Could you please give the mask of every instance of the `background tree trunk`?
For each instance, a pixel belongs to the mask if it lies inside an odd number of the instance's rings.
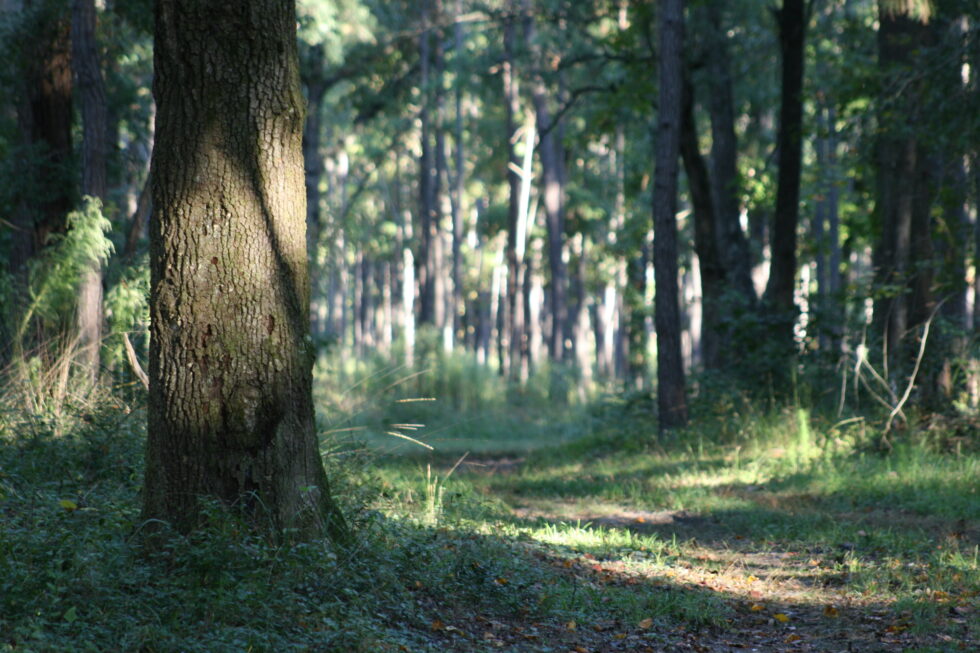
[[[330,497],[316,437],[311,390],[312,343],[309,334],[309,283],[306,258],[304,169],[302,151],[304,104],[299,85],[294,3],[270,0],[224,3],[157,0],[154,91],[158,109],[153,168],[154,217],[151,240],[151,317],[150,385],[144,519],[161,519],[186,533],[202,521],[200,497],[212,497],[237,508],[259,525],[312,533],[324,526],[335,536],[343,536],[346,527]]]
[[[682,356],[678,288],[677,236],[676,215],[680,125],[682,104],[683,0],[665,0],[661,4],[659,35],[660,45],[658,119],[653,205],[654,225],[654,257],[656,290],[655,319],[657,338],[657,360],[659,427],[661,432],[686,425],[687,410]]]
[[[502,327],[500,331],[500,359],[502,372],[509,375],[521,369],[521,344],[524,338],[525,325],[523,304],[520,300],[523,274],[523,254],[526,241],[519,243],[519,226],[521,209],[522,165],[515,148],[518,127],[517,123],[520,110],[518,77],[515,68],[515,25],[513,19],[508,19],[504,26],[503,31],[505,58],[502,68],[502,76],[506,121],[506,145],[508,153],[508,212],[506,252],[507,268],[505,301],[500,304],[503,316]]]
[[[320,274],[318,260],[320,236],[322,225],[320,204],[322,196],[319,185],[325,169],[321,152],[322,127],[321,118],[324,97],[329,86],[323,78],[323,69],[325,56],[322,44],[309,49],[307,61],[307,73],[305,82],[308,110],[303,139],[303,146],[307,208],[307,244],[311,278],[315,288]],[[321,293],[313,292],[312,297],[314,305],[311,309],[312,329],[313,336],[318,336],[327,329],[318,317],[321,312],[316,305],[323,301]]]
[[[566,317],[565,299],[567,282],[567,275],[563,258],[564,230],[564,189],[562,170],[563,148],[557,137],[557,126],[553,123],[544,79],[539,71],[532,75],[531,94],[539,130],[539,150],[542,173],[542,189],[548,245],[548,258],[550,274],[549,301],[551,328],[549,332],[549,352],[552,360],[561,361],[564,355],[564,338],[563,328]],[[525,45],[532,56],[532,66],[545,66],[544,56],[536,42],[536,28],[528,0],[523,0]]]
[[[466,314],[466,298],[464,294],[462,243],[464,236],[464,214],[465,165],[464,150],[463,81],[464,34],[461,20],[462,12],[462,0],[456,0],[454,30],[455,64],[454,158],[455,170],[452,187],[452,276],[453,280],[452,323],[454,338],[465,342],[466,332],[466,323],[473,323]]]
[[[698,146],[698,137],[694,113],[693,86],[686,77],[684,81],[680,141],[680,148],[693,209],[694,231],[694,244],[698,260],[701,283],[702,322],[701,343],[701,355],[704,368],[708,370],[716,370],[723,367],[724,349],[722,326],[722,309],[725,298],[726,269],[721,260],[719,249],[718,226],[707,166]]]
[[[777,15],[782,66],[781,85],[781,100],[777,149],[778,181],[773,227],[771,268],[765,294],[766,309],[772,316],[777,358],[773,363],[781,368],[782,358],[793,353],[793,329],[797,311],[794,300],[797,260],[797,228],[799,220],[799,205],[802,156],[803,104],[802,87],[803,83],[806,21],[805,0],[785,0]]]
[[[21,139],[21,167],[24,173],[24,189],[16,195],[16,205],[12,214],[7,269],[15,283],[13,296],[19,301],[27,301],[29,277],[27,263],[47,246],[50,235],[65,232],[67,214],[72,209],[74,183],[72,176],[72,100],[73,86],[71,60],[70,22],[67,15],[48,7],[40,14],[38,26],[23,55],[23,88],[16,106],[16,117]],[[38,323],[25,342],[12,342],[13,332],[0,335],[0,367],[5,367],[11,355],[19,349],[30,349],[46,340],[49,334],[42,333]],[[6,320],[0,320],[0,325],[10,327]]]
[[[107,169],[106,162],[107,102],[104,82],[100,68],[95,34],[96,12],[94,0],[74,0],[72,4],[72,64],[77,82],[77,90],[80,99],[83,131],[82,154],[82,195],[105,201],[107,186]],[[76,310],[76,320],[79,342],[76,362],[81,368],[81,373],[92,383],[98,378],[103,314],[102,303],[103,295],[101,262],[96,258],[89,263],[80,280]]]
[[[709,83],[709,96],[708,107],[710,111],[712,143],[710,163],[716,239],[718,255],[724,268],[727,281],[737,298],[748,307],[754,306],[757,300],[751,274],[752,263],[749,245],[740,225],[741,201],[741,188],[737,169],[738,145],[735,130],[735,114],[730,56],[721,3],[709,2],[706,7],[708,14],[708,46],[705,50]]]
[[[418,254],[416,258],[417,276],[419,288],[419,324],[433,324],[435,317],[435,287],[434,254],[437,225],[437,176],[435,172],[435,157],[432,133],[431,100],[431,42],[432,0],[423,0],[421,9],[423,27],[419,43],[421,79],[420,83],[421,99],[420,115],[421,129],[421,150],[419,162],[419,207]]]
[[[909,80],[917,69],[922,51],[929,43],[930,27],[920,19],[909,15],[881,10],[878,39],[879,63],[884,80],[882,90],[884,100],[879,117],[876,214],[880,227],[880,240],[875,249],[875,266],[876,284],[893,288],[877,301],[874,309],[875,319],[887,350],[886,368],[904,374],[910,371],[916,348],[906,338],[909,330],[923,322],[931,312],[931,266],[924,263],[932,260],[932,241],[929,226],[929,168],[928,155],[915,126],[919,120],[923,80]]]

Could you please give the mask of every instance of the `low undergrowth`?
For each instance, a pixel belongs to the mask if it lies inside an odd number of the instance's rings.
[[[516,403],[509,420],[475,406],[468,415],[428,407],[428,417],[457,430],[447,445],[413,454],[377,454],[330,438],[324,443],[330,476],[357,530],[356,544],[346,551],[320,541],[282,545],[251,531],[219,505],[209,506],[209,526],[150,555],[139,547],[144,411],[107,395],[59,415],[57,424],[7,408],[0,417],[0,650],[316,651],[574,651],[721,650],[733,647],[779,650],[960,651],[977,647],[980,582],[980,460],[967,440],[953,448],[933,428],[893,434],[886,449],[870,424],[858,420],[825,422],[800,407],[758,412],[747,406],[723,421],[713,414],[668,441],[657,441],[646,402],[610,400],[585,407],[540,409],[534,402]],[[395,425],[421,423],[403,406]],[[464,456],[466,445],[478,439],[483,446]],[[328,421],[325,428],[349,435]]]
[[[395,487],[365,468],[369,459],[347,449],[329,456],[330,472],[358,532],[354,548],[342,551],[323,541],[282,545],[250,530],[223,506],[209,505],[209,525],[189,537],[173,536],[167,546],[150,554],[140,547],[139,493],[142,481],[143,411],[109,399],[103,405],[63,416],[57,428],[36,419],[29,424],[5,413],[0,452],[0,650],[282,651],[287,650],[363,651],[525,648],[574,634],[575,622],[605,629],[650,617],[699,625],[722,623],[724,610],[707,596],[668,593],[661,583],[625,583],[615,590],[581,579],[578,561],[504,524],[504,508],[473,493],[454,489],[432,476],[415,496],[408,481]]]

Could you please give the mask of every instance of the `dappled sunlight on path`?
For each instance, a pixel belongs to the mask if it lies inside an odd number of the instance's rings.
[[[662,586],[665,593],[685,591],[715,595],[729,607],[728,627],[665,633],[667,640],[655,645],[623,627],[603,638],[601,630],[590,636],[590,646],[571,650],[832,651],[978,650],[980,644],[971,628],[980,608],[975,589],[945,590],[942,579],[957,581],[956,564],[975,554],[976,532],[963,523],[877,505],[860,511],[831,509],[822,497],[804,492],[778,491],[765,485],[710,482],[705,490],[713,497],[691,508],[659,508],[603,499],[604,484],[614,477],[553,474],[521,467],[521,459],[486,460],[476,470],[486,483],[484,490],[503,498],[510,508],[509,519],[539,545],[540,556],[560,573],[576,575],[592,587],[644,584]],[[633,464],[627,476],[629,483],[644,482],[642,466]],[[673,478],[671,483],[692,487],[691,478]],[[633,624],[635,632],[650,624]]]

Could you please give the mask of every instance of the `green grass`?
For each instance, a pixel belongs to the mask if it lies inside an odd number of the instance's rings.
[[[358,535],[353,551],[337,550],[324,541],[282,546],[250,530],[220,506],[209,506],[209,527],[150,556],[139,548],[144,412],[110,397],[66,410],[55,423],[2,405],[0,429],[0,651],[89,650],[206,651],[457,651],[640,650],[671,650],[693,642],[711,651],[732,643],[761,650],[783,650],[799,636],[817,650],[964,650],[977,645],[980,584],[980,457],[968,446],[950,454],[932,432],[928,441],[907,430],[889,453],[880,451],[870,423],[831,423],[798,408],[761,412],[749,404],[731,404],[722,415],[706,410],[695,426],[665,442],[656,440],[648,402],[607,397],[587,406],[571,406],[493,386],[490,390],[462,387],[452,402],[398,402],[426,387],[404,388],[404,372],[362,373],[360,385],[340,392],[321,385],[319,392],[329,473]],[[386,430],[401,430],[436,447],[430,451],[413,444],[392,452]]]
[[[470,468],[465,460],[443,487],[461,499],[443,509],[444,516],[521,541],[568,561],[599,561],[618,578],[643,579],[644,586],[692,590],[673,602],[646,600],[619,601],[615,588],[604,588],[605,601],[629,623],[650,615],[687,624],[740,624],[739,611],[753,604],[764,617],[780,609],[810,623],[817,637],[845,637],[854,627],[866,629],[883,650],[954,650],[980,640],[977,616],[980,605],[980,457],[974,453],[944,453],[942,444],[909,431],[887,453],[878,449],[876,434],[864,421],[823,425],[806,411],[794,409],[761,415],[749,410],[728,424],[704,421],[669,442],[657,442],[651,421],[607,406],[594,411],[593,434],[552,448],[536,440],[517,467],[485,468],[485,458]],[[381,459],[381,474],[403,508],[423,493],[424,461],[448,468],[456,456],[437,451],[412,457],[396,456]],[[937,638],[950,646],[927,644]]]

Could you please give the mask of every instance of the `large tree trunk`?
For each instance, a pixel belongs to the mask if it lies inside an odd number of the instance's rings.
[[[83,131],[82,154],[82,195],[104,201],[107,188],[106,143],[107,121],[107,104],[105,86],[100,67],[95,37],[96,13],[94,0],[74,0],[72,4],[72,66],[74,70],[80,99]],[[84,377],[93,383],[98,377],[103,316],[102,303],[103,295],[101,262],[97,257],[89,261],[81,277],[78,291],[76,313],[79,347],[76,360]]]
[[[684,11],[684,0],[664,0],[661,4],[659,36],[660,44],[658,119],[653,205],[654,227],[654,257],[656,292],[655,305],[655,319],[657,338],[657,360],[659,427],[661,432],[686,425],[687,410],[682,356],[678,288],[677,236],[676,214],[679,143],[682,102],[682,67]]]
[[[770,274],[765,293],[766,309],[774,316],[773,335],[779,359],[792,353],[793,331],[797,309],[794,300],[797,260],[797,235],[802,157],[803,102],[802,89],[803,84],[806,20],[805,0],[785,0],[777,15],[782,64],[780,117],[777,139],[777,162],[778,168],[777,193],[773,225],[772,252]]]
[[[149,416],[143,518],[168,521],[181,533],[194,529],[203,519],[201,497],[214,498],[241,511],[255,523],[310,534],[325,529],[342,538],[347,528],[332,501],[318,448],[311,391],[312,344],[309,333],[309,282],[306,256],[304,172],[302,146],[304,107],[298,76],[295,3],[270,0],[228,2],[156,0],[154,93],[158,108],[153,168],[154,215],[151,240],[151,334]]]

